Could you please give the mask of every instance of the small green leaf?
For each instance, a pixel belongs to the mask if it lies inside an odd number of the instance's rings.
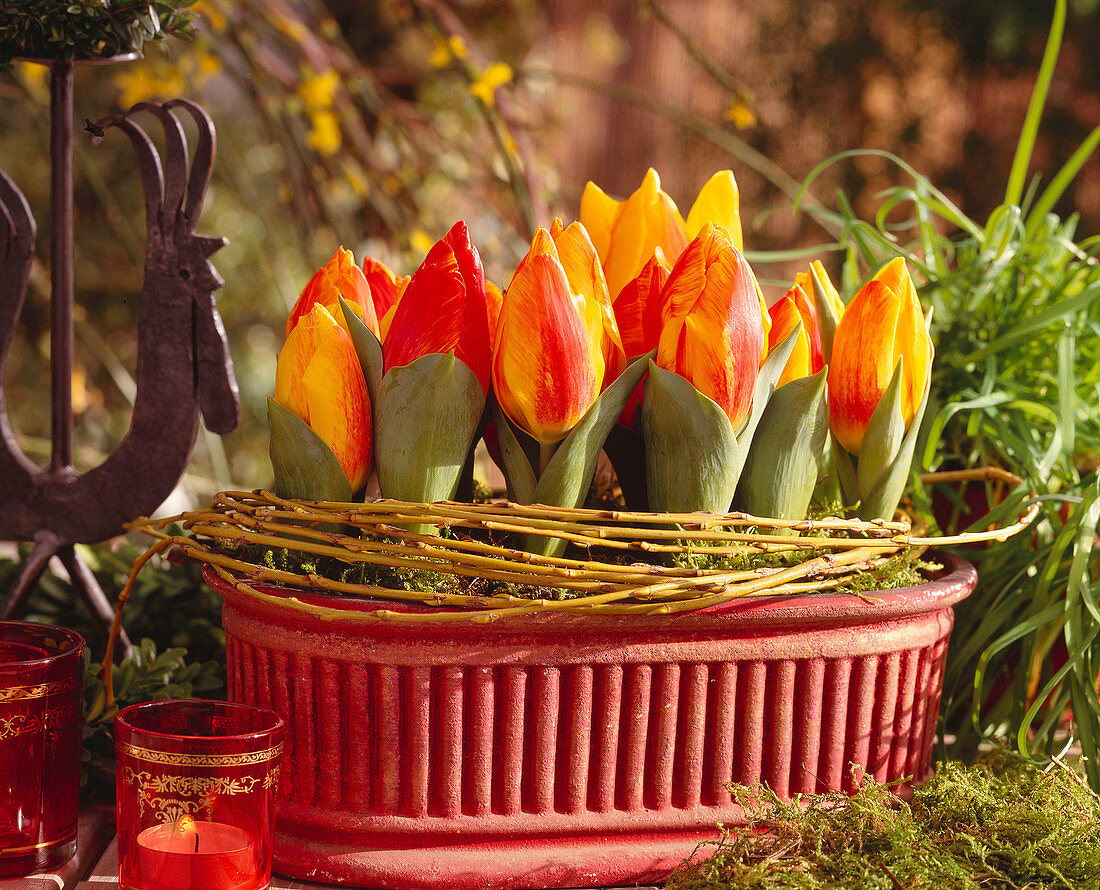
[[[830,361],[833,341],[839,320],[832,302],[828,297],[825,287],[812,263],[810,269],[810,275],[812,282],[812,296],[818,318],[818,322],[821,339],[822,353],[825,358],[826,364]]]
[[[823,368],[815,375],[793,380],[774,391],[756,430],[736,493],[737,506],[753,515],[796,520],[805,518],[818,476],[818,463],[829,432],[825,394],[827,369]]]
[[[696,389],[694,385],[680,375],[659,367],[650,361],[642,418],[646,452],[647,488],[651,510],[659,512],[686,512],[705,511],[725,513],[729,508],[736,488],[739,465],[737,440],[728,417],[719,405]]]
[[[270,455],[275,475],[275,491],[280,497],[343,502],[351,502],[353,492],[334,452],[308,425],[294,414],[268,398],[268,412],[270,431]]]
[[[378,415],[375,406],[380,393],[384,370],[383,359],[380,342],[374,334],[348,305],[341,296],[340,303],[359,362],[365,378],[373,409],[375,428],[377,428]]]
[[[861,490],[859,517],[866,520],[877,518],[891,520],[905,490],[912,464],[917,440],[929,399],[930,386],[926,386],[922,400],[892,462],[880,472],[871,490]],[[933,355],[930,354],[927,373],[930,374]]]
[[[494,395],[491,399],[491,409],[498,441],[504,464],[503,470],[509,499],[516,503],[533,503],[537,479],[531,463],[519,442],[510,422],[499,405]]]
[[[857,463],[857,481],[861,492],[868,492],[875,488],[880,478],[886,473],[896,457],[906,431],[902,409],[902,385],[904,377],[904,358],[900,357],[896,365],[891,380],[875,408],[864,433]]]
[[[452,354],[433,353],[421,357],[403,367],[393,368],[383,377],[376,402],[375,459],[381,492],[384,497],[416,502],[434,502],[453,498],[464,465],[484,409],[485,395],[477,378],[467,365]]]

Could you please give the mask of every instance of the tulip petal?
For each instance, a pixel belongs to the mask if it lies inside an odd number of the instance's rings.
[[[275,400],[310,426],[333,451],[345,473],[353,491],[361,488],[369,474],[372,456],[372,426],[370,403],[363,375],[350,337],[321,304],[315,304],[293,329],[280,355],[276,370]]]
[[[678,259],[688,242],[683,221],[674,203],[660,188],[660,178],[652,167],[647,173],[640,187],[623,204],[613,226],[609,248],[603,263],[609,291],[613,300],[628,282],[637,276],[656,248],[660,247],[670,262]]]
[[[733,243],[739,250],[743,250],[742,230],[739,212],[739,192],[732,170],[723,170],[714,174],[701,189],[689,212],[686,222],[687,238],[694,239],[707,221],[725,228],[730,232]]]
[[[376,318],[381,319],[397,301],[399,293],[408,282],[409,277],[399,278],[385,265],[372,257],[368,256],[363,258],[362,267],[362,272],[370,288],[370,292],[375,309]]]
[[[629,282],[620,292],[612,305],[626,355],[632,359],[657,347],[661,328],[661,293],[672,269],[655,253],[643,268],[640,274]]]
[[[580,203],[580,221],[589,234],[601,261],[605,261],[610,245],[612,228],[621,208],[621,202],[607,195],[594,183],[590,181],[586,184]]]
[[[871,279],[848,306],[835,334],[829,378],[830,423],[833,431],[841,445],[852,454],[859,455],[863,433],[893,374],[896,360],[893,344],[900,306],[893,294],[879,281]],[[884,331],[890,342],[884,342]]]
[[[807,325],[791,294],[794,288],[770,308],[769,313],[772,324],[768,335],[770,347],[776,345],[796,330],[797,332],[795,348],[778,382],[779,387],[793,380],[812,374],[811,365],[810,344],[806,331]]]
[[[371,467],[372,443],[370,405],[361,369],[348,335],[340,328],[338,333],[320,344],[302,377],[302,386],[309,408],[308,424],[330,447],[343,467],[353,491],[358,491],[365,483]]]
[[[517,269],[502,307],[493,358],[493,384],[502,409],[520,427],[541,442],[557,442],[580,420],[600,391],[604,373],[604,360],[590,333],[594,325],[591,315],[600,311],[573,294],[549,233],[540,228],[536,233],[530,252]]]

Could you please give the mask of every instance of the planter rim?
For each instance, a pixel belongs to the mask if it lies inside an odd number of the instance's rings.
[[[409,620],[409,614],[430,614],[439,610],[423,604],[376,599],[355,599],[261,584],[254,585],[264,594],[289,601],[287,607],[276,601],[257,601],[221,578],[208,565],[203,568],[204,581],[233,608],[257,614],[277,623],[323,625],[340,631],[363,627],[384,627],[396,634],[423,635],[426,631],[443,632],[448,636],[470,633],[514,631],[556,633],[566,629],[578,631],[704,629],[715,624],[772,629],[820,625],[867,624],[921,614],[949,607],[969,595],[978,581],[974,565],[953,553],[937,552],[931,555],[944,569],[923,584],[860,595],[827,593],[792,596],[754,596],[680,613],[636,615],[585,615],[551,611],[499,617],[487,622],[455,621],[444,624]],[[305,616],[289,604],[293,600],[346,612],[349,618]],[[363,621],[364,613],[385,611],[405,613],[403,621]],[[470,610],[470,618],[486,613]]]

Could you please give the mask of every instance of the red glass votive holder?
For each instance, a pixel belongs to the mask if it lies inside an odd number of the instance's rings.
[[[171,700],[129,706],[116,716],[116,798],[120,888],[131,890],[261,890],[270,884],[275,807],[284,734],[284,722],[273,711],[251,706],[204,700]]]
[[[71,858],[75,851],[81,752],[84,651],[85,643],[79,634],[62,628],[26,622],[0,621],[0,877],[20,876],[55,867]]]

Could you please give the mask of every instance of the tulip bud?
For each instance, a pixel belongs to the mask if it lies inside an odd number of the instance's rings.
[[[909,429],[928,388],[932,347],[916,290],[903,259],[897,257],[862,287],[846,308],[836,331],[828,377],[830,426],[838,442],[849,453],[859,456],[869,421],[900,365],[900,410],[905,429]]]
[[[335,319],[342,322],[342,314],[339,310],[338,302],[341,296],[377,337],[379,331],[378,320],[371,287],[363,271],[355,264],[352,252],[340,247],[327,264],[315,273],[301,293],[287,319],[285,333],[288,338],[301,318],[309,314],[315,305],[323,305]],[[381,266],[368,257],[367,262]]]
[[[384,371],[408,365],[423,355],[452,353],[475,374],[484,391],[488,390],[490,378],[490,334],[484,275],[479,254],[472,243],[465,223],[459,220],[444,238],[435,244],[413,276],[396,305],[383,342]]]
[[[799,287],[806,296],[816,318],[816,328],[823,362],[828,365],[831,360],[832,343],[839,320],[843,316],[844,306],[821,261],[816,260],[811,263],[807,272],[797,274],[795,278],[795,286]]]
[[[316,302],[307,314],[300,317],[288,336],[277,363],[274,401],[307,423],[335,454],[353,492],[364,486],[371,469],[373,432],[370,401],[363,375],[351,338],[322,304]]]
[[[721,407],[736,431],[750,411],[757,377],[767,345],[757,282],[745,258],[721,230],[708,223],[688,246],[670,274],[662,293],[662,324],[655,364],[682,376]]]
[[[503,298],[493,353],[493,383],[499,404],[510,419],[539,441],[549,444],[562,439],[584,415],[600,393],[625,367],[625,356],[597,255],[585,228],[577,222],[564,229],[557,220],[550,231],[540,227]]]
[[[798,329],[795,346],[778,382],[779,387],[792,380],[814,375],[824,367],[817,317],[812,302],[801,286],[795,283],[782,298],[770,307],[769,314],[772,325],[768,335],[769,347],[773,347],[784,340],[793,330]]]

